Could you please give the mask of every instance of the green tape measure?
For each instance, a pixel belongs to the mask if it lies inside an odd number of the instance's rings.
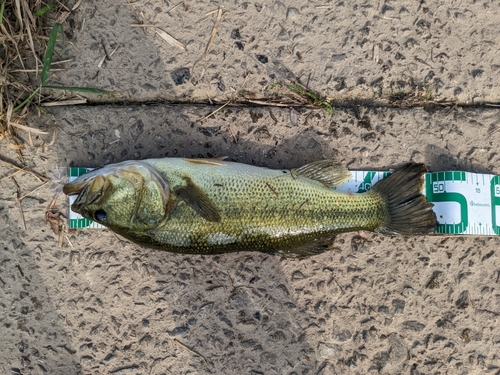
[[[69,216],[68,214],[69,222],[69,229],[75,229],[92,228],[96,229],[105,227],[86,218],[85,218],[69,209]],[[94,169],[95,168],[70,167],[69,166],[68,171],[69,182],[73,181],[78,177]],[[68,196],[68,206],[70,207],[76,199],[76,196]]]
[[[481,174],[459,171],[430,172],[424,175],[425,180],[423,192],[427,199],[434,204],[434,208],[439,224],[436,234],[462,235],[482,235],[493,236],[500,235],[500,176],[489,174]],[[388,176],[391,172],[359,171],[352,171],[352,178],[337,189],[344,192],[361,193],[370,189],[379,180]],[[69,215],[69,229],[94,228],[103,228],[103,226],[84,218],[70,210]],[[72,167],[67,169],[70,182],[90,170],[92,168],[76,168]],[[77,197],[69,196],[69,206]]]

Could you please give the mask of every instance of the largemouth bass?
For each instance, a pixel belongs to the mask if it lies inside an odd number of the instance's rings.
[[[370,191],[359,194],[349,194],[336,191],[334,187],[349,179],[350,173],[345,166],[330,160],[318,161],[293,170],[274,170],[215,159],[164,158],[117,163],[92,171],[65,185],[63,190],[65,194],[78,196],[72,206],[72,210],[103,225],[138,244],[177,253],[214,254],[241,251],[279,252],[304,255],[316,254],[330,249],[335,234],[351,231],[366,230],[388,235],[414,236],[433,233],[437,225],[436,215],[432,210],[432,206],[422,194],[422,176],[426,170],[423,164],[407,164],[373,186]]]

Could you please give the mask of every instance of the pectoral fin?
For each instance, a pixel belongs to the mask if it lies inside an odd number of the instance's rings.
[[[185,178],[187,184],[184,186],[175,188],[174,193],[192,208],[206,220],[213,222],[220,222],[221,218],[219,211],[215,205],[205,193],[188,178]]]
[[[319,181],[329,188],[338,186],[345,182],[351,178],[351,174],[344,164],[331,160],[322,160],[307,164],[299,168],[290,170],[293,174]]]

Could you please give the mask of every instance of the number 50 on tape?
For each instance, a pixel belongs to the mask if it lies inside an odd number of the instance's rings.
[[[483,235],[496,236],[500,235],[500,176],[489,174],[481,174],[459,171],[430,172],[424,175],[425,182],[423,192],[427,199],[434,204],[434,208],[439,224],[436,234],[472,235]],[[352,171],[352,178],[337,189],[341,191],[359,193],[369,190],[377,181],[388,176],[391,172],[359,171]],[[69,228],[102,228],[102,226],[80,216],[70,210],[69,217]],[[68,173],[70,181],[91,170],[86,168],[69,168]],[[69,200],[70,206],[76,197],[70,195]]]

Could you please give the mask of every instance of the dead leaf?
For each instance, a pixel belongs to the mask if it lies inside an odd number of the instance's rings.
[[[55,212],[47,211],[46,214],[46,222],[48,222],[54,234],[59,235],[61,231],[62,226],[62,222],[61,213],[59,212]]]

